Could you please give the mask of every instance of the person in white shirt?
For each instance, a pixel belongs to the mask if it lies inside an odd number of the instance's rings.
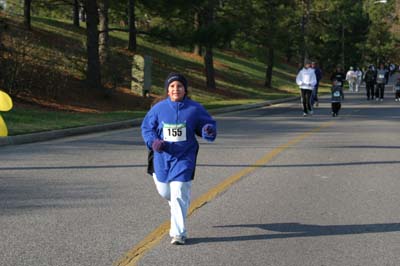
[[[352,92],[356,89],[355,88],[357,77],[355,72],[353,68],[354,67],[350,67],[350,68],[346,75],[346,80],[348,81],[349,87],[349,91]]]
[[[296,82],[299,87],[300,87],[303,107],[303,116],[312,115],[313,111],[311,103],[311,98],[312,92],[317,82],[317,81],[314,69],[310,68],[311,64],[311,62],[307,59],[306,58],[303,69],[299,72],[296,78]]]

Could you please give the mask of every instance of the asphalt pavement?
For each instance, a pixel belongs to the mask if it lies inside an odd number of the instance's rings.
[[[0,146],[9,145],[14,145],[30,143],[62,138],[73,136],[121,129],[139,126],[143,119],[131,119],[133,120],[120,121],[108,123],[87,126],[40,132],[6,137],[0,137]],[[300,97],[288,97],[288,98],[265,101],[260,103],[227,107],[215,109],[210,111],[210,114],[215,115],[237,111],[254,109],[273,105],[298,100]],[[397,73],[391,77],[386,90],[393,90],[394,83],[399,76],[399,73]],[[361,89],[365,89],[364,85]]]
[[[141,118],[121,121],[78,127],[56,130],[32,133],[13,136],[4,137],[0,137],[0,146],[9,145],[14,145],[30,143],[62,138],[79,135],[108,131],[140,126],[142,122]],[[210,111],[210,114],[215,115],[226,113],[234,111],[245,110],[263,107],[295,100],[300,98],[298,97],[288,97],[288,98],[266,101],[260,103],[235,106],[221,108],[215,109]]]
[[[147,152],[137,127],[74,136],[20,145],[7,145],[0,148],[0,265],[32,266],[181,265],[268,265],[321,266],[364,265],[368,266],[397,265],[400,260],[400,198],[399,161],[400,103],[394,101],[393,92],[387,91],[384,102],[367,101],[364,93],[345,93],[346,97],[338,117],[331,117],[329,97],[323,97],[313,116],[303,117],[299,100],[246,110],[232,111],[215,115],[218,125],[218,137],[215,143],[201,142],[192,194],[192,211],[188,219],[189,238],[186,246],[172,246],[164,229],[169,217],[168,205],[157,193],[151,178],[145,173]]]

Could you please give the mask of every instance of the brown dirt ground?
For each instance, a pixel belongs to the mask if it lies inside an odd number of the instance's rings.
[[[129,88],[118,88],[109,95],[106,96],[102,93],[90,92],[82,92],[78,90],[74,92],[69,89],[68,93],[62,92],[59,93],[56,99],[49,99],[46,97],[35,96],[34,92],[27,93],[18,95],[19,96],[13,98],[15,106],[26,108],[51,110],[56,111],[65,111],[85,113],[95,113],[130,110],[132,111],[137,110],[148,110],[157,97],[156,95],[152,95],[148,98],[136,95],[130,92]]]

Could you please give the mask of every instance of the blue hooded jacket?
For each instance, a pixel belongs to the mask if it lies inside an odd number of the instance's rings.
[[[165,144],[163,152],[158,152],[154,151],[153,163],[154,171],[157,177],[158,181],[166,183],[173,181],[177,181],[186,182],[192,180],[194,176],[196,161],[199,145],[196,138],[196,135],[200,136],[209,141],[214,141],[216,136],[216,123],[202,105],[186,97],[181,102],[175,102],[168,98],[158,103],[149,110],[141,124],[142,136],[148,149],[152,150],[152,144],[155,139],[163,139]],[[211,136],[205,133],[203,129],[204,125],[210,125],[215,133]]]

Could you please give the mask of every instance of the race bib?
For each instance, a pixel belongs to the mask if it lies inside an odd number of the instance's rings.
[[[174,142],[178,142],[185,141],[187,140],[186,133],[186,125],[185,123],[177,124],[169,124],[163,123],[163,140],[165,141]]]
[[[340,91],[335,91],[333,94],[334,97],[340,97]]]
[[[342,82],[338,81],[335,83],[339,86],[342,86]]]
[[[385,75],[383,74],[379,74],[378,77],[380,79],[384,79],[385,77]]]

